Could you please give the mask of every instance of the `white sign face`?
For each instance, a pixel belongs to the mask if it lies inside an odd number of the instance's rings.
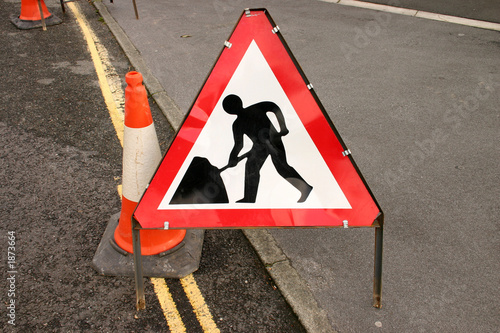
[[[351,209],[351,206],[304,126],[260,50],[256,42],[252,41],[245,54],[179,171],[160,204],[157,210],[182,209],[304,209]],[[177,204],[170,203],[194,157],[204,157],[214,166],[220,169],[228,165],[230,154],[235,144],[233,125],[238,116],[226,112],[222,105],[224,98],[230,95],[237,95],[241,100],[244,108],[263,102],[272,102],[280,108],[289,133],[281,137],[286,154],[286,161],[313,189],[303,202],[298,202],[302,193],[279,173],[269,155],[260,169],[260,178],[255,202],[237,202],[245,196],[245,170],[247,158],[242,160],[235,166],[228,168],[220,173],[226,190],[229,203]],[[248,136],[244,136],[243,147],[238,156],[252,150],[253,143]],[[274,113],[268,111],[267,115],[277,131],[281,131],[279,122]]]

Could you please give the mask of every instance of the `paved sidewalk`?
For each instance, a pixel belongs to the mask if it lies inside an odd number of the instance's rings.
[[[277,284],[297,312],[306,327],[325,327],[323,317],[338,332],[497,332],[500,326],[499,297],[500,268],[498,223],[500,190],[498,174],[500,113],[500,36],[498,32],[321,2],[299,1],[214,1],[210,2],[188,1],[174,3],[165,1],[138,2],[140,19],[136,20],[131,2],[96,3],[104,16],[106,7],[112,17],[105,18],[112,31],[123,31],[124,43],[131,42],[129,51],[144,71],[152,73],[150,91],[166,101],[164,111],[176,129],[192,103],[244,7],[267,7],[354,157],[386,215],[382,310],[371,307],[373,266],[373,229],[329,229],[273,230],[259,234],[251,233],[249,239],[260,242],[269,251],[269,244],[287,270],[273,276]],[[294,289],[289,282],[294,275],[306,289]],[[268,253],[257,247],[265,261]]]
[[[498,1],[486,0],[465,1],[445,0],[435,1],[433,0],[370,0],[370,2],[395,6],[403,8],[413,9],[436,13],[486,21],[500,23],[500,4]]]

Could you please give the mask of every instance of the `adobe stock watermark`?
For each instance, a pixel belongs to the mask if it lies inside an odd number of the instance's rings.
[[[372,11],[371,14],[374,20],[367,21],[363,27],[356,26],[354,29],[355,35],[351,43],[341,42],[340,44],[340,48],[346,60],[350,62],[354,55],[361,54],[362,50],[371,44],[372,40],[380,36],[390,23],[392,17],[391,13],[379,11]],[[400,3],[398,0],[389,1],[388,5],[392,6],[399,7]]]
[[[6,304],[7,310],[8,324],[15,326],[16,314],[16,287],[17,273],[16,250],[16,235],[15,231],[8,231],[7,236],[8,241],[7,254],[7,299]]]
[[[384,180],[392,190],[395,190],[396,185],[412,174],[416,168],[420,166],[437,151],[437,147],[441,144],[443,144],[452,136],[453,132],[460,128],[469,117],[480,108],[482,103],[489,99],[500,86],[500,82],[495,82],[490,75],[487,79],[481,78],[474,88],[472,92],[464,98],[454,102],[452,108],[447,110],[443,113],[440,125],[430,132],[429,137],[419,141],[415,141],[414,145],[407,150],[407,155],[402,158],[397,166],[384,172]]]

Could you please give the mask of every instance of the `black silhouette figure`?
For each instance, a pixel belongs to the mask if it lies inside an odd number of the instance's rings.
[[[236,166],[242,157],[238,157],[244,143],[243,139],[245,134],[252,142],[252,147],[250,151],[244,155],[248,157],[245,167],[245,176],[244,197],[236,202],[255,203],[260,179],[260,170],[269,155],[278,173],[291,184],[301,192],[301,196],[298,201],[300,203],[305,201],[311,192],[312,188],[298,173],[295,169],[288,164],[285,149],[281,138],[289,133],[281,110],[275,103],[267,101],[262,102],[243,108],[242,100],[236,95],[227,95],[223,101],[223,108],[228,114],[238,115],[232,126],[234,141],[234,145],[229,157],[228,167]],[[273,125],[267,114],[269,112],[275,113],[280,128],[279,132]]]

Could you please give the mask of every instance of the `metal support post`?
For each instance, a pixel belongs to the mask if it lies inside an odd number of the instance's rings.
[[[137,220],[132,216],[132,228],[133,248],[134,266],[134,270],[136,289],[136,307],[137,311],[145,309],[145,302],[144,285],[143,276],[142,257],[141,252],[140,231],[141,227]]]
[[[383,241],[383,217],[381,217],[379,221],[379,226],[375,227],[375,251],[374,262],[373,301],[373,306],[377,308],[381,308],[382,286],[382,263]]]
[[[136,0],[133,0],[133,5],[137,21],[139,19],[138,8],[137,10]]]
[[[44,16],[41,0],[38,0],[38,7],[40,12],[41,18],[42,28],[45,32],[47,30]]]

